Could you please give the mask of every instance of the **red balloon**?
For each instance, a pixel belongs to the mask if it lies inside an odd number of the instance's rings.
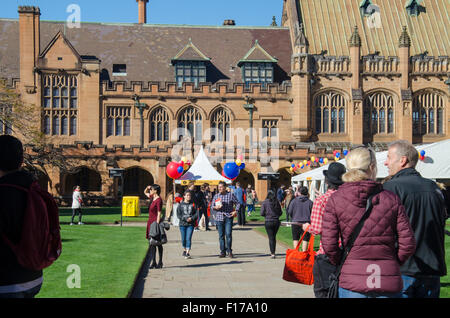
[[[180,167],[180,164],[175,162],[170,162],[172,163],[169,163],[166,169],[167,175],[172,179],[178,179],[184,174],[178,172],[178,168]]]

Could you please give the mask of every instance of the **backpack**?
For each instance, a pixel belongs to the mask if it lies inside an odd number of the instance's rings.
[[[28,189],[15,185],[5,184],[1,184],[0,187],[14,188],[27,193],[27,205],[24,215],[22,231],[18,244],[13,243],[3,234],[3,239],[15,254],[20,265],[28,270],[39,271],[48,267],[59,258],[62,250],[62,246],[60,233],[59,212],[57,204],[53,197],[46,191],[41,188],[37,182],[33,182],[30,188]]]

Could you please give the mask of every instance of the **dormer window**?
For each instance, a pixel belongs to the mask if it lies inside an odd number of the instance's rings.
[[[250,50],[243,59],[239,61],[238,65],[242,70],[242,78],[247,87],[249,87],[251,83],[261,83],[263,87],[268,83],[274,83],[274,65],[279,61],[273,57],[266,51],[261,47],[258,41],[256,41],[254,46]]]
[[[242,65],[243,73],[243,80],[247,87],[249,87],[251,83],[261,83],[263,87],[268,83],[274,83],[273,70],[273,63],[261,63],[247,62]]]
[[[126,64],[114,64],[113,67],[113,76],[127,76],[127,68]]]
[[[180,61],[175,63],[176,81],[179,88],[183,87],[183,83],[194,83],[197,88],[199,83],[203,83],[207,82],[206,78],[206,66],[205,62],[197,61]]]
[[[198,87],[200,83],[204,83],[207,82],[207,66],[210,62],[210,59],[207,57],[193,44],[191,39],[189,39],[189,43],[172,59],[172,64],[175,68],[175,76],[177,84],[179,88],[183,87],[183,83],[194,83],[195,87]]]

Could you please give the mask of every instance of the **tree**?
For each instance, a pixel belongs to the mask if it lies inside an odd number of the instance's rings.
[[[73,173],[78,172],[77,163],[74,159],[70,159],[65,156],[62,149],[53,147],[55,143],[55,137],[45,135],[41,130],[41,122],[35,118],[40,118],[40,107],[24,103],[15,89],[8,86],[5,80],[0,80],[0,134],[9,134],[14,135],[21,140],[24,145],[24,168],[37,176],[43,173],[49,177],[48,168],[58,168],[60,172]]]

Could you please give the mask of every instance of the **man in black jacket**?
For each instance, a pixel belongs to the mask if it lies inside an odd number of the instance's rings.
[[[17,258],[11,249],[4,241],[2,237],[4,235],[15,244],[20,240],[26,206],[27,196],[25,192],[12,188],[4,187],[0,187],[0,298],[33,298],[40,290],[43,280],[43,275],[42,271],[33,271],[23,268],[18,262]],[[29,188],[33,181],[32,175],[20,170],[23,163],[23,147],[21,142],[17,139],[11,136],[0,136],[0,184],[17,185],[25,188]]]
[[[445,259],[444,235],[446,215],[442,193],[435,182],[424,178],[415,170],[418,160],[418,152],[409,142],[400,140],[390,144],[387,159],[384,165],[388,167],[391,179],[384,184],[384,189],[389,190],[397,194],[400,198],[408,216],[415,235],[417,245],[415,254],[401,267],[404,285],[403,298],[438,298],[440,294],[440,277],[447,275]]]

